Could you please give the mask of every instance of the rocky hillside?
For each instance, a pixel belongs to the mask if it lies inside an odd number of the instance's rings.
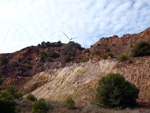
[[[132,58],[132,59],[134,63],[131,64],[126,61],[127,62],[120,62],[115,59],[109,58],[111,59],[96,61],[98,60],[91,60],[87,62],[83,63],[75,63],[59,69],[58,70],[52,69],[36,74],[32,79],[25,84],[22,90],[22,91],[31,92],[38,98],[44,98],[48,100],[55,101],[64,101],[64,99],[68,96],[72,96],[77,103],[89,103],[93,101],[95,96],[96,90],[97,85],[100,78],[111,72],[115,73],[117,72],[123,75],[129,81],[133,83],[138,87],[139,87],[140,91],[138,102],[143,103],[149,103],[150,101],[150,75],[149,77],[150,69],[150,57],[143,57],[139,58]],[[40,84],[44,84],[39,87],[35,89],[35,86]]]
[[[0,54],[0,74],[4,80],[4,81],[0,88],[5,88],[10,85],[13,85],[17,89],[22,91],[26,94],[31,92],[38,98],[44,98],[53,101],[63,101],[66,97],[70,95],[74,98],[76,102],[81,103],[90,103],[94,98],[97,85],[99,79],[107,74],[111,72],[118,72],[124,75],[126,79],[130,81],[140,88],[140,92],[138,101],[142,103],[149,103],[150,96],[149,92],[150,82],[149,84],[150,78],[149,74],[150,70],[150,56],[142,57],[130,58],[134,62],[131,64],[127,62],[120,62],[115,59],[117,58],[110,58],[106,60],[100,58],[100,55],[104,53],[111,52],[115,57],[121,54],[130,54],[132,47],[134,47],[135,43],[141,40],[145,40],[150,42],[150,27],[144,31],[140,33],[136,34],[127,34],[122,37],[114,36],[106,38],[102,38],[89,49],[90,51],[86,53],[84,49],[77,43],[73,42],[69,42],[68,44],[63,44],[59,42],[55,43],[43,42],[37,46],[28,47],[14,53],[8,54]]]
[[[133,48],[135,44],[141,40],[145,40],[149,42],[150,42],[150,28],[149,28],[144,31],[140,33],[136,34],[127,34],[121,37],[119,37],[116,35],[115,35],[111,37],[106,38],[102,38],[91,47],[90,50],[94,55],[94,53],[96,54],[100,54],[104,53],[109,52],[113,53],[114,56],[117,56],[121,54],[125,54],[129,55],[131,53],[131,49]]]
[[[31,46],[23,49],[14,53],[10,54],[1,54],[0,57],[0,73],[3,77],[6,80],[2,83],[4,84],[0,87],[4,88],[8,86],[8,85],[12,85],[16,86],[17,89],[20,89],[24,84],[27,81],[33,76],[38,73],[49,69],[50,68],[54,69],[53,68],[57,69],[58,68],[63,67],[67,64],[66,57],[69,54],[74,54],[69,56],[69,57],[72,62],[75,62],[79,60],[76,58],[80,57],[82,58],[82,49],[77,43],[71,42],[67,44],[62,44],[59,46],[57,46],[57,43],[52,43],[53,45],[49,47]],[[71,50],[69,49],[71,46]],[[19,84],[19,88],[18,86]]]

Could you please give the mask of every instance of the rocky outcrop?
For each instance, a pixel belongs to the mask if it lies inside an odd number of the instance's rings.
[[[57,70],[53,70],[53,74],[51,69],[48,70],[50,71],[43,72],[36,75],[37,77],[43,75],[44,79],[46,75],[47,81],[47,82],[38,88],[33,90],[32,93],[38,98],[44,98],[53,101],[64,101],[64,99],[68,96],[72,96],[75,101],[79,103],[89,103],[93,101],[95,97],[97,85],[100,78],[111,72],[115,73],[119,73],[123,75],[126,79],[127,80],[135,84],[140,90],[138,102],[143,103],[149,103],[150,101],[150,72],[150,57],[140,57],[142,58],[137,58],[133,59],[134,63],[130,64],[127,62],[122,63],[114,59],[110,59],[97,61],[98,60],[91,60],[85,63],[74,64]],[[34,78],[28,82],[24,87],[23,90],[29,90],[31,85],[33,87],[33,83],[38,81]]]
[[[131,53],[131,49],[133,48],[135,44],[141,40],[144,40],[150,42],[150,28],[149,28],[144,31],[140,33],[136,34],[127,34],[121,37],[119,37],[115,35],[111,37],[106,38],[102,38],[91,47],[90,50],[93,54],[102,54],[108,52],[114,53],[112,54],[115,56],[117,56],[121,54],[125,54],[129,55]]]

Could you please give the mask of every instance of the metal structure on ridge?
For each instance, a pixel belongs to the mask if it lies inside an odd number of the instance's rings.
[[[65,33],[63,31],[64,34],[69,40],[70,41],[78,37],[71,38]]]

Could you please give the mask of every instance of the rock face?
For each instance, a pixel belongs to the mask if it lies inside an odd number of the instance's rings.
[[[16,89],[20,89],[21,86],[25,85],[23,83],[25,83],[26,79],[29,80],[30,78],[36,74],[43,71],[48,70],[49,68],[52,68],[52,69],[54,68],[57,69],[57,68],[64,67],[68,63],[65,61],[65,57],[67,53],[67,51],[65,50],[66,44],[62,44],[62,46],[59,47],[46,47],[46,48],[37,47],[37,46],[30,46],[30,47],[25,48],[21,50],[14,53],[11,53],[11,54],[0,54],[0,74],[2,74],[2,76],[5,78],[5,80],[0,88],[6,88],[7,86],[12,85],[15,86]],[[77,58],[76,57],[80,57],[82,55],[82,50],[76,49],[75,47],[74,50],[76,55],[74,56],[74,58],[72,58],[72,62],[76,61]],[[60,57],[57,58],[51,58],[51,57],[49,57],[49,55],[51,52],[54,52],[60,55]],[[1,58],[5,58],[8,59],[8,64],[7,65],[1,65]],[[43,52],[45,54],[46,53],[46,55],[45,55],[47,58],[45,61],[41,61],[41,57],[42,57]],[[19,84],[19,81],[22,81],[22,84]],[[20,87],[18,86],[18,84],[20,85]],[[17,83],[18,82],[18,84]]]
[[[150,42],[150,27],[144,31],[140,33],[136,34],[131,34],[133,35],[128,34],[121,37],[115,36],[110,37],[101,39],[90,48],[90,53],[85,53],[85,51],[81,49],[73,48],[71,52],[67,53],[69,51],[65,50],[66,44],[64,44],[60,47],[52,47],[42,48],[35,46],[28,47],[14,53],[8,54],[0,54],[0,60],[3,56],[8,59],[8,65],[0,65],[0,75],[2,75],[5,80],[0,88],[5,88],[10,85],[14,85],[17,90],[21,90],[26,94],[31,92],[38,98],[43,98],[48,99],[52,101],[63,101],[66,97],[71,95],[76,102],[81,103],[89,103],[93,101],[95,97],[96,89],[99,79],[107,74],[111,72],[123,74],[126,79],[135,84],[140,88],[140,92],[138,101],[142,103],[147,103],[146,102],[150,103],[150,71],[150,57],[146,56],[142,57],[131,58],[133,61],[132,65],[127,62],[119,62],[114,58],[109,58],[106,60],[101,59],[100,56],[101,54],[109,52],[113,53],[115,57],[121,54],[130,54],[131,50],[135,43],[141,40],[145,40]],[[40,62],[42,52],[48,53],[53,52],[59,53],[60,57],[48,60]],[[71,55],[71,62],[66,62],[65,58],[68,54]],[[89,59],[93,57],[93,60]],[[82,61],[88,61],[83,63]],[[70,48],[67,49],[70,50]]]
[[[140,33],[136,34],[127,34],[121,37],[119,37],[115,35],[111,37],[106,38],[102,38],[91,47],[90,50],[93,53],[100,54],[104,53],[109,52],[113,53],[114,56],[117,56],[121,54],[125,54],[129,55],[131,53],[131,49],[133,48],[135,44],[141,40],[144,40],[150,42],[150,28],[149,28],[144,31]]]
[[[45,77],[47,78],[47,82],[40,87],[36,89],[32,92],[37,98],[43,98],[48,99],[52,101],[63,101],[66,97],[71,95],[77,102],[82,103],[88,103],[93,100],[93,98],[95,95],[95,91],[97,84],[98,81],[100,77],[105,75],[111,72],[117,63],[117,61],[115,60],[109,59],[111,60],[106,60],[96,61],[92,60],[88,62],[84,63],[73,64],[57,70],[53,70],[51,69],[45,72],[40,73],[34,76],[35,77],[40,79],[41,75],[43,75],[42,79],[45,79]],[[30,90],[31,86],[35,86],[34,85],[33,83],[38,84],[37,82],[39,82],[34,78],[33,78],[26,84],[22,90],[26,91]],[[53,72],[53,73],[50,72],[54,71]]]
[[[38,74],[33,77],[39,78],[41,80],[46,78],[47,80],[45,83],[38,88],[32,91],[33,94],[38,98],[44,98],[53,101],[64,101],[64,98],[65,100],[67,96],[72,96],[74,100],[78,103],[89,103],[93,101],[95,97],[97,85],[100,78],[111,72],[113,73],[117,73],[117,72],[123,75],[126,79],[127,80],[135,84],[140,90],[138,102],[145,103],[146,103],[150,102],[150,72],[150,57],[140,57],[142,58],[137,58],[133,59],[134,63],[130,64],[127,62],[122,63],[114,59],[101,60],[99,61],[95,60],[91,60],[85,63],[73,64],[74,65],[64,67],[57,70],[53,70],[53,74],[51,69],[47,71]],[[39,83],[42,81],[38,81],[34,78],[33,78],[25,85],[24,86],[23,90],[30,90],[31,86],[35,86],[34,85],[33,83],[37,84],[37,81],[39,85]],[[41,79],[41,75],[43,76]]]

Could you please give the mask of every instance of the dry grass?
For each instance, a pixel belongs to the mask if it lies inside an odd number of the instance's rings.
[[[80,106],[80,105],[75,107],[78,107],[75,109],[68,109],[63,106],[63,103],[51,103],[52,107],[52,109],[50,109],[48,113],[150,113],[150,108],[135,108],[133,109],[129,108],[121,110],[106,109],[98,107],[98,106],[92,104],[88,105]],[[32,110],[32,104],[34,103],[28,100],[23,98],[18,100],[17,101],[18,109],[18,113],[33,113],[31,112]]]

